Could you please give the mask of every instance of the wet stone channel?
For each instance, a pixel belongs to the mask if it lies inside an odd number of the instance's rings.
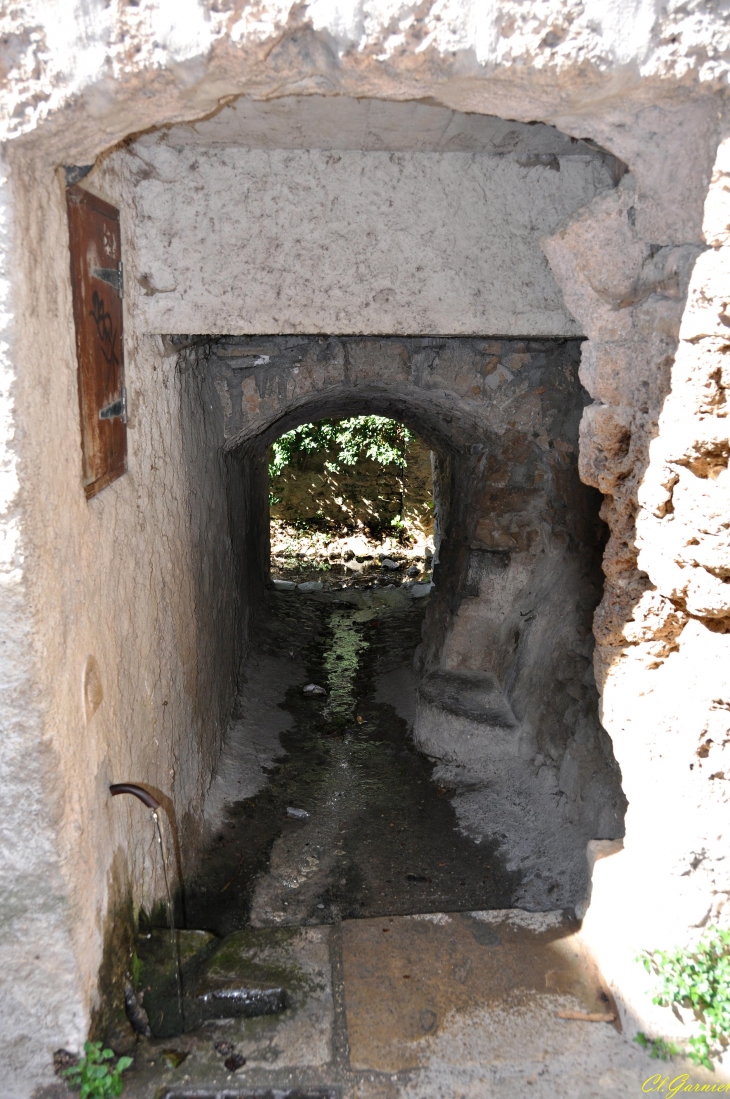
[[[495,843],[477,842],[460,833],[448,790],[432,779],[433,763],[416,750],[410,738],[408,723],[383,696],[383,682],[407,683],[427,601],[399,590],[361,593],[327,593],[269,592],[255,651],[289,659],[300,671],[287,689],[283,705],[293,723],[280,737],[285,754],[273,765],[266,785],[255,796],[228,804],[225,822],[214,838],[201,875],[186,884],[185,911],[179,910],[180,923],[224,935],[246,927],[306,926],[374,916],[509,908],[520,876],[506,870]],[[324,687],[326,694],[305,695],[307,683]],[[297,820],[286,814],[288,808],[303,809],[309,816]]]

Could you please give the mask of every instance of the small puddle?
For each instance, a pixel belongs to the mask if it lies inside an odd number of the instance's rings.
[[[293,652],[305,665],[307,675],[288,690],[284,704],[295,723],[281,738],[286,754],[272,771],[268,785],[254,797],[230,805],[228,817],[206,859],[204,873],[187,886],[187,925],[225,934],[243,927],[329,923],[339,918],[509,908],[519,876],[506,870],[495,843],[474,841],[459,832],[448,790],[432,779],[433,764],[413,747],[406,721],[376,695],[380,677],[409,665],[419,640],[426,599],[413,600],[404,593],[372,591],[346,603],[335,594],[270,593],[258,650],[282,657]],[[310,682],[326,687],[327,696],[304,697],[301,687]],[[287,806],[307,810],[306,820],[287,818]]]

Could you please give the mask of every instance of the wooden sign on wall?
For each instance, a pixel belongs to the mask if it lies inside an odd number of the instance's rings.
[[[83,481],[87,500],[99,492],[126,471],[127,439],[122,327],[122,302],[123,288],[119,210],[77,186],[67,188],[67,203],[70,239],[71,274],[78,363],[78,381],[83,461]]]

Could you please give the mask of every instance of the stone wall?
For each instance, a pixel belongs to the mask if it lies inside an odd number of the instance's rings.
[[[353,466],[338,464],[338,449],[301,454],[270,480],[270,491],[274,500],[270,510],[271,518],[291,523],[298,519],[327,521],[331,524],[349,528],[366,527],[374,532],[383,530],[393,533],[393,520],[399,520],[427,535],[433,535],[433,517],[431,451],[416,437],[412,436],[404,446],[405,465],[392,462],[385,466],[362,455]]]
[[[603,693],[602,714],[621,764],[629,805],[625,850],[597,864],[585,931],[598,952],[623,1004],[630,1004],[644,1029],[683,1036],[684,1025],[641,999],[647,984],[631,959],[631,950],[639,943],[659,944],[690,941],[707,923],[727,923],[730,882],[724,864],[730,800],[724,788],[728,734],[727,624],[724,483],[727,442],[723,404],[724,322],[723,255],[728,213],[725,191],[725,147],[721,145],[707,200],[703,230],[706,244],[648,245],[634,225],[635,191],[626,185],[545,246],[575,313],[585,316],[589,336],[581,376],[595,400],[581,424],[581,476],[606,494],[603,512],[612,532],[604,559],[607,590],[595,621],[597,678]],[[622,243],[623,266],[608,272],[600,242]],[[647,894],[671,896],[671,904],[629,906],[622,896]]]
[[[611,744],[597,717],[598,698],[592,670],[592,616],[603,590],[600,563],[606,531],[598,516],[601,496],[578,479],[578,428],[586,396],[578,381],[579,341],[508,341],[447,338],[229,337],[208,343],[198,352],[215,379],[222,414],[221,427],[228,449],[264,453],[272,437],[299,424],[325,417],[375,413],[403,420],[437,452],[440,541],[435,584],[417,663],[422,695],[414,737],[424,751],[441,762],[441,778],[458,791],[455,804],[463,827],[475,836],[501,835],[509,862],[527,877],[519,899],[529,909],[580,904],[587,886],[586,842],[621,837],[625,804]]]

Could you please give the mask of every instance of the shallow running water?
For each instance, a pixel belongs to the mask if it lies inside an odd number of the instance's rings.
[[[170,931],[171,948],[176,981],[177,1003],[182,1030],[185,1025],[185,1017],[183,999],[182,972],[178,941],[176,933],[173,900],[170,885],[167,861],[158,810],[152,810],[152,816],[156,829],[156,834],[160,849],[166,894],[167,908],[167,914]]]
[[[284,707],[294,718],[294,726],[280,737],[286,754],[274,769],[267,786],[254,797],[228,805],[228,815],[204,862],[204,872],[186,886],[187,924],[224,934],[244,926],[322,924],[344,918],[510,907],[518,876],[506,870],[494,843],[474,841],[460,833],[447,789],[432,780],[433,765],[411,742],[407,722],[377,696],[378,683],[401,668],[405,683],[418,641],[426,602],[395,593],[370,593],[354,605],[333,595],[271,592],[256,649],[280,656],[294,653],[307,670],[288,690]],[[301,690],[307,682],[326,687],[327,696],[305,697]],[[306,809],[310,816],[304,821],[287,817],[287,806]]]

